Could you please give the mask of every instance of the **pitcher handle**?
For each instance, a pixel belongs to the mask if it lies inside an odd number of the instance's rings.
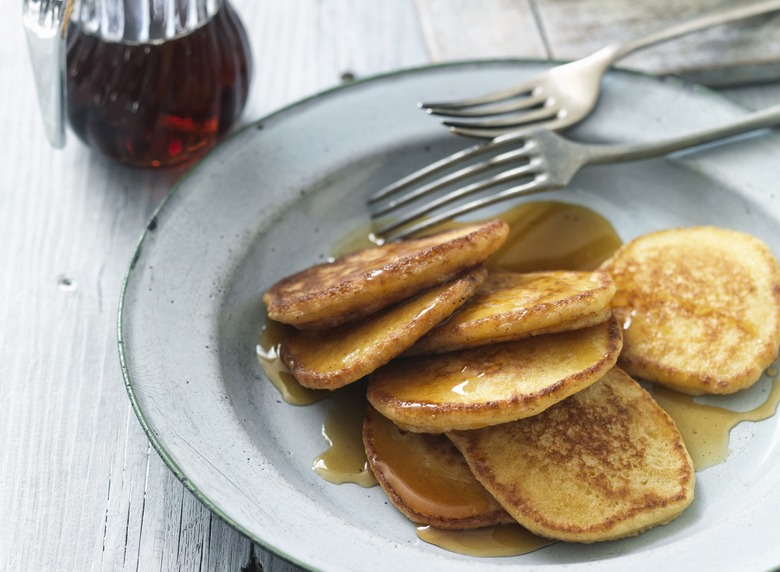
[[[66,37],[67,28],[75,0],[23,0],[23,19],[39,102],[48,139],[54,148],[62,148],[65,144],[65,99]]]

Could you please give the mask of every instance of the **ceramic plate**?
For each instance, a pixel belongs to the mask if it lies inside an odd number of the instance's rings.
[[[214,512],[259,544],[304,568],[342,572],[350,570],[438,570],[450,572],[520,568],[603,570],[675,569],[693,563],[699,568],[766,570],[780,565],[777,519],[780,509],[780,431],[776,417],[761,423],[742,423],[732,433],[729,461],[698,473],[695,502],[678,520],[631,539],[594,545],[556,544],[520,557],[480,559],[450,553],[417,539],[414,527],[387,502],[381,489],[331,485],[311,470],[312,460],[327,447],[320,432],[331,401],[303,408],[286,404],[262,373],[254,351],[265,317],[260,295],[280,277],[326,258],[352,229],[367,228],[366,193],[470,142],[453,136],[415,107],[419,100],[452,98],[505,87],[539,72],[546,63],[503,61],[459,64],[410,70],[354,83],[287,107],[236,134],[215,150],[184,179],[161,206],[142,237],[127,276],[120,307],[120,356],[130,397],[149,438],[175,474]],[[780,137],[766,131],[731,142],[671,158],[585,169],[568,189],[542,197],[586,205],[611,221],[623,240],[657,229],[683,225],[712,224],[751,232],[780,254],[780,199],[775,195],[780,174]],[[745,114],[744,109],[700,88],[623,72],[608,75],[598,109],[571,136],[592,141],[642,141],[705,127]],[[760,399],[772,381],[766,379],[740,400]]]

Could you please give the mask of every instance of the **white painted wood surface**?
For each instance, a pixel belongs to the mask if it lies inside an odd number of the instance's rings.
[[[718,85],[780,78],[778,59],[780,52],[780,12],[757,17],[702,31],[645,49],[620,61],[618,66],[650,73],[684,75],[703,84]],[[721,0],[690,0],[647,2],[626,0],[535,0],[538,4],[538,13],[551,49],[550,57],[558,59],[577,59],[597,50],[605,43],[622,42],[643,36],[676,21],[691,18],[721,7],[747,3]]]
[[[548,58],[560,60],[572,60],[587,56],[607,44],[636,39],[679,20],[684,20],[724,7],[751,3],[747,0],[667,0],[646,1],[626,0],[483,0],[479,2],[464,0],[417,0],[418,7],[433,61],[495,57]],[[760,16],[705,30],[644,49],[620,61],[618,66],[648,73],[682,75],[699,82],[718,86],[780,79],[780,12]]]
[[[64,151],[53,151],[46,143],[38,111],[19,12],[20,3],[5,0],[6,16],[0,20],[0,162],[0,508],[0,571],[35,570],[234,570],[247,569],[288,570],[293,568],[261,550],[210,513],[173,477],[147,440],[128,402],[119,367],[116,344],[116,319],[119,290],[137,240],[151,213],[183,171],[138,172],[106,162],[72,138]],[[360,0],[233,1],[248,28],[255,55],[254,85],[243,121],[249,121],[297,99],[338,84],[345,73],[363,76],[436,61],[484,57],[575,57],[604,43],[659,23],[671,12],[655,13],[656,4],[619,0],[396,0],[384,3]],[[736,89],[729,93],[755,107],[776,101],[780,88],[774,85]],[[740,44],[742,37],[728,31],[723,38],[713,35],[703,46],[711,62],[723,59],[722,47]],[[775,18],[760,46],[776,58],[779,23]],[[597,25],[606,14],[623,14],[609,38]],[[668,66],[676,51],[647,61]],[[694,3],[680,3],[679,14]],[[624,12],[636,3],[638,12]]]

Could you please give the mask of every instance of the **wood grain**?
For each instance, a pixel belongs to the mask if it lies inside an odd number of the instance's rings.
[[[3,167],[0,176],[0,338],[0,398],[0,511],[9,516],[0,526],[0,570],[239,570],[255,563],[267,570],[293,570],[282,560],[262,550],[211,513],[174,476],[151,447],[131,407],[122,380],[116,345],[116,316],[121,285],[137,240],[154,209],[185,170],[147,172],[130,170],[101,159],[72,137],[64,151],[53,151],[45,141],[20,21],[10,17],[1,22],[0,47],[7,56],[0,65],[0,81],[17,89],[3,91],[0,131]],[[244,0],[233,3],[245,22],[254,51],[254,84],[244,116],[244,124],[295,100],[339,84],[345,71],[357,77],[427,63],[428,57],[411,0],[375,5],[355,0],[260,2]]]
[[[512,57],[544,59],[549,56],[534,13],[534,5],[531,0],[484,0],[477,2],[466,0],[417,0],[421,26],[429,48],[431,60],[435,62],[461,60]]]
[[[619,66],[648,73],[681,75],[700,83],[712,85],[727,85],[761,80],[778,79],[778,55],[780,51],[780,13],[774,13],[712,28],[645,49],[620,61]],[[538,10],[551,50],[551,58],[568,60],[588,55],[608,43],[621,42],[636,38],[667,26],[672,23],[693,17],[722,6],[733,6],[741,2],[716,0],[667,0],[656,2],[638,2],[630,0],[534,0],[538,5]]]
[[[559,60],[573,60],[587,56],[605,45],[637,38],[673,23],[719,7],[737,5],[740,1],[706,0],[666,0],[650,2],[638,2],[634,0],[490,0],[483,2],[444,0],[416,0],[433,60],[448,61],[478,57],[510,57],[533,58],[546,57]],[[620,61],[618,66],[647,73],[679,75],[700,83],[719,86],[780,79],[780,12],[713,28],[648,48]]]

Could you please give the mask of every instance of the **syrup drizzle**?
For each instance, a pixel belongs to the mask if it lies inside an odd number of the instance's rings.
[[[322,428],[322,434],[329,445],[328,449],[318,456],[313,463],[313,468],[323,479],[335,484],[354,483],[364,487],[371,487],[378,484],[369,467],[362,439],[362,426],[367,404],[365,382],[357,382],[335,392],[333,406]]]
[[[756,422],[770,418],[776,413],[780,399],[780,382],[777,377],[777,371],[772,367],[765,373],[773,378],[770,391],[765,401],[753,409],[746,411],[736,411],[723,407],[697,402],[695,398],[662,388],[651,388],[650,392],[662,408],[671,416],[678,428],[697,472],[726,461],[730,453],[729,444],[730,431],[738,424],[745,421]]]
[[[292,328],[276,322],[267,321],[261,333],[256,349],[258,359],[267,377],[280,393],[285,402],[294,405],[307,405],[328,397],[331,392],[324,390],[317,390],[304,387],[297,381],[280,357],[280,343],[289,336]]]

